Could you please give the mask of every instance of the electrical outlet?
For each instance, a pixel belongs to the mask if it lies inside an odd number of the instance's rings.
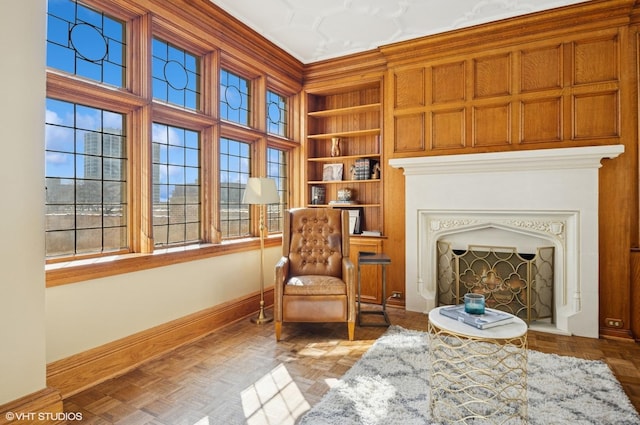
[[[400,299],[402,298],[402,292],[398,291],[393,291],[391,297],[391,298]]]
[[[621,328],[623,327],[623,323],[622,319],[611,318],[607,318],[606,317],[605,322],[608,327],[617,328]]]

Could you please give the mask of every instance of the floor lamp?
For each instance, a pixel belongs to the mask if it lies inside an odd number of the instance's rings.
[[[265,226],[264,221],[265,217],[264,210],[266,204],[278,203],[280,201],[276,185],[275,180],[268,178],[262,178],[252,177],[248,179],[242,202],[248,204],[258,205],[260,210],[260,220],[259,224],[260,240],[260,309],[258,317],[250,319],[257,324],[262,324],[271,322],[273,318],[265,316],[264,309],[264,234]]]

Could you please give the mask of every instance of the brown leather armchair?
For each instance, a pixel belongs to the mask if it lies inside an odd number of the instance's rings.
[[[354,340],[356,312],[355,268],[349,257],[349,217],[347,211],[333,208],[300,208],[286,211],[284,218],[283,245],[283,255],[275,269],[274,314],[276,339],[280,341],[282,322],[347,322],[349,340]]]

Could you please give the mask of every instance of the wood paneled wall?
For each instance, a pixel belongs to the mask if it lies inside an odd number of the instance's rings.
[[[630,292],[631,306],[631,330],[636,340],[640,342],[640,249],[636,248],[631,251],[631,288]]]
[[[422,63],[417,66],[402,66],[391,69],[389,75],[393,108],[393,155],[400,156],[423,154],[447,154],[493,150],[542,148],[561,145],[608,144],[620,142],[620,65],[619,56],[621,40],[625,40],[626,29],[613,29],[570,40],[552,40],[478,52],[472,56],[462,55]]]
[[[567,7],[381,47],[368,55],[374,70],[380,69],[381,55],[386,65],[384,102],[384,159],[405,157],[617,144],[625,144],[625,153],[617,159],[602,161],[600,191],[600,322],[602,336],[631,338],[631,283],[630,250],[638,245],[638,90],[636,6],[634,0],[595,0]],[[385,234],[390,235],[383,249],[397,260],[390,271],[388,291],[404,291],[404,212],[397,209],[404,204],[404,177],[400,171],[387,166],[384,170]],[[306,67],[312,76],[329,75],[330,64],[325,63]],[[340,78],[353,78],[354,72],[366,73],[365,61],[359,61],[359,68],[351,64]],[[621,327],[611,327],[608,319],[619,319]]]
[[[636,43],[630,19],[633,1],[596,1],[580,5],[447,34],[413,41],[412,53],[407,50],[408,45],[396,45],[381,49],[388,61],[385,150],[388,158],[398,157],[613,144],[625,144],[625,154],[618,159],[604,162],[601,172],[600,201],[600,313],[601,335],[630,337],[630,274],[629,251],[637,242],[638,203],[637,194],[637,86],[635,58]],[[519,36],[505,37],[518,27],[527,29]],[[607,319],[616,319],[623,327],[613,328]],[[400,228],[390,221],[390,232],[401,232]],[[474,41],[472,46],[459,44],[462,38]],[[401,178],[387,183],[395,187],[402,184]],[[566,16],[562,26],[556,25],[559,16]]]

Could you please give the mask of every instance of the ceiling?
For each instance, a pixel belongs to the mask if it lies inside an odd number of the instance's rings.
[[[544,10],[582,2],[583,0],[259,0],[210,0],[214,3],[305,64],[374,49],[380,46],[396,42]]]

